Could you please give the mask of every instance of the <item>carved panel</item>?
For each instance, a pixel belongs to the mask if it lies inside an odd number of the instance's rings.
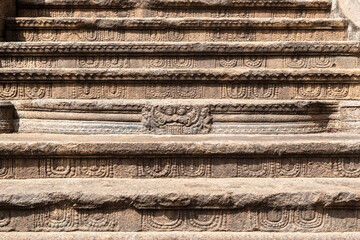
[[[226,228],[226,212],[219,210],[211,210],[213,211],[205,210],[147,210],[143,211],[142,218],[142,229],[148,231],[180,231],[184,230],[199,231],[220,231]]]
[[[194,58],[182,57],[178,57],[174,58],[148,58],[146,64],[148,68],[195,68],[196,66]]]
[[[256,229],[262,231],[286,231],[290,230],[295,231],[307,230],[314,231],[322,231],[325,223],[328,224],[327,218],[328,218],[323,208],[314,208],[311,207],[307,208],[302,208],[290,209],[286,208],[278,209],[266,209],[251,213],[250,217],[252,225],[251,229]]]
[[[22,83],[17,84],[13,83],[2,83],[4,84],[0,84],[0,98],[3,99],[37,99],[48,98],[52,96],[52,93],[51,84],[29,83],[22,84]]]
[[[256,84],[258,85],[253,84],[249,85],[250,84],[236,84],[232,83],[234,84],[227,84],[223,86],[222,91],[222,98],[244,99],[253,99],[251,98],[267,99],[265,98],[273,99],[278,97],[279,87],[277,84]]]
[[[78,99],[96,99],[103,98],[107,99],[120,98],[125,98],[126,94],[126,89],[124,85],[120,84],[115,84],[117,83],[111,84],[102,85],[96,84],[91,84],[85,83],[81,85],[74,85],[71,90],[71,98]]]
[[[333,165],[334,173],[339,176],[344,177],[360,177],[360,159],[352,159],[338,158],[338,159],[334,161]]]
[[[158,157],[154,157],[156,158],[138,159],[137,165],[137,177],[149,177],[153,178],[176,177],[211,177],[211,164],[210,160],[205,160],[197,158],[172,158],[170,157],[166,158]]]
[[[149,131],[158,134],[171,134],[175,135],[184,134],[190,134],[209,133],[211,129],[211,125],[212,119],[209,112],[209,108],[204,106],[188,105],[157,105],[153,106],[149,105],[143,109],[143,118],[142,122],[144,127]]]
[[[53,58],[45,57],[26,57],[20,56],[22,57],[18,57],[12,56],[14,57],[7,57],[2,60],[2,67],[7,68],[50,68],[55,67],[57,66],[57,62],[52,59]]]
[[[336,66],[334,58],[331,56],[322,55],[310,57],[306,56],[298,56],[294,55],[296,56],[289,56],[291,57],[285,56],[284,59],[284,67],[291,68],[295,68],[299,69],[304,68],[331,68]]]
[[[129,64],[129,59],[115,56],[117,57],[101,57],[95,56],[93,57],[88,56],[84,57],[79,57],[77,60],[77,67],[82,68],[126,68],[130,67]]]
[[[345,84],[298,84],[295,89],[296,93],[295,91],[296,96],[305,99],[341,99],[346,98],[349,96],[350,92],[350,84],[343,83]]]
[[[34,223],[35,229],[40,230],[64,231],[73,231],[77,229],[79,224],[79,215],[77,211],[71,208],[65,207],[66,206],[60,207],[51,206],[41,209],[36,209],[34,216]]]
[[[237,161],[237,167],[238,177],[295,177],[306,176],[309,174],[308,169],[311,164],[312,163],[308,161],[304,162],[302,158],[283,158],[275,159],[263,158],[265,159],[258,158],[260,159],[254,158],[256,159],[242,159]]]
[[[163,99],[167,98],[174,99],[193,99],[202,98],[203,96],[203,91],[202,86],[196,84],[192,85],[185,85],[163,84],[148,84],[145,88],[145,97],[149,99],[155,99],[153,98]]]
[[[115,213],[117,212],[110,209],[84,209],[78,211],[80,216],[79,219],[80,220],[79,227],[80,230],[91,231],[115,231],[118,224],[118,220],[119,216]]]
[[[43,177],[54,178],[69,178],[73,177],[94,178],[109,178],[113,177],[113,163],[112,159],[108,159],[86,158],[82,159],[66,158],[49,158],[41,163],[40,169],[43,173]]]

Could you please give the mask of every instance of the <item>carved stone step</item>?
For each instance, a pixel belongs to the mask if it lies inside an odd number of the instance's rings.
[[[218,68],[223,69],[251,68],[272,69],[286,68],[293,69],[319,69],[348,68],[353,69],[360,68],[360,59],[358,55],[360,51],[359,42],[317,42],[255,43],[149,43],[94,43],[13,43],[4,43],[0,45],[0,66],[4,68],[107,68],[141,68],[154,69],[158,68],[173,69],[214,69]]]
[[[120,102],[108,100],[95,101],[73,100],[68,101],[62,100],[43,100],[14,103],[18,118],[16,130],[20,132],[37,132],[83,134],[114,134],[118,133],[131,134],[170,134],[174,135],[201,134],[270,134],[319,133],[331,130],[340,132],[344,126],[338,116],[338,102],[278,101],[258,101],[228,100],[224,101],[204,99],[199,100],[195,103],[191,100],[169,100],[165,103],[160,100],[124,100]],[[270,88],[262,89],[255,88],[253,94],[274,94]],[[111,88],[106,92],[102,94],[111,94]]]
[[[112,156],[97,156],[85,155],[81,156],[55,155],[39,155],[35,154],[26,156],[20,155],[4,156],[0,157],[0,179],[13,179],[86,178],[130,178],[143,179],[176,178],[182,179],[191,178],[303,178],[360,178],[360,158],[351,154],[340,154],[329,151],[305,156],[301,153],[280,155],[266,153],[253,155],[249,154],[224,154],[173,155],[148,154],[142,156],[127,154]],[[288,146],[284,144],[282,148],[286,150]]]
[[[0,67],[5,68],[102,68],[107,69],[112,68],[183,69],[238,69],[278,69],[282,68],[295,69],[324,69],[345,68],[353,69],[360,68],[360,57],[358,56],[360,51],[359,42],[320,42],[270,43],[178,43],[122,43],[64,43],[60,44],[54,43],[20,43],[13,42],[0,44]]]
[[[90,136],[76,135],[24,134],[1,135],[0,154],[0,179],[60,178],[133,178],[143,179],[162,178],[305,178],[360,178],[360,158],[358,157],[360,142],[358,135],[330,134],[304,135],[264,135],[260,136],[250,135],[210,135],[178,136],[114,135],[94,135]]]
[[[263,18],[272,17],[276,18],[280,17],[301,18],[324,18],[329,17],[331,2],[326,0],[312,1],[301,1],[303,0],[291,1],[287,0],[283,1],[250,1],[246,0],[234,1],[173,1],[78,1],[75,2],[66,0],[60,1],[53,0],[49,1],[27,0],[18,0],[18,16],[29,17],[175,17],[241,17],[248,18],[259,17]]]
[[[253,18],[251,19],[241,18],[141,18],[35,18],[10,18],[6,21],[7,31],[7,41],[66,41],[126,41],[135,42],[139,41],[162,42],[194,42],[203,41],[207,42],[220,41],[238,42],[241,41],[337,41],[346,39],[346,22],[341,19],[293,19]]]
[[[73,231],[96,232],[129,232],[142,231],[146,232],[185,231],[197,232],[204,231],[213,231],[247,232],[258,231],[287,232],[339,232],[343,231],[358,232],[360,228],[357,223],[359,214],[359,179],[270,179],[231,179],[157,179],[152,181],[139,179],[70,179],[24,180],[1,180],[0,191],[1,220],[0,231],[5,232],[11,231],[24,232],[40,231],[63,232]]]
[[[305,151],[307,157],[313,154],[340,155],[348,155],[355,156],[360,153],[360,140],[358,134],[345,134],[335,133],[331,134],[285,135],[211,135],[173,136],[165,135],[161,136],[147,135],[76,135],[23,133],[21,134],[4,134],[0,135],[0,153],[5,157],[10,155],[15,156],[25,156],[29,155],[44,156],[108,156],[131,155],[141,156],[154,155],[210,155],[251,155],[255,156],[264,154],[271,155],[289,155],[304,154]]]
[[[73,69],[62,69],[34,68],[30,69],[12,68],[0,68],[0,77],[2,81],[0,88],[0,99],[5,100],[50,99],[192,99],[228,99],[297,100],[356,100],[360,99],[360,69],[278,69],[266,70],[261,68],[256,70],[248,69],[234,69],[230,72],[226,69],[152,69],[148,70],[138,69],[97,69],[93,68]]]
[[[29,233],[22,233],[9,233],[1,233],[0,240],[47,240],[51,239],[56,240],[86,240],[90,239],[95,240],[109,240],[107,239],[115,240],[167,240],[172,239],[181,240],[194,240],[192,239],[201,240],[352,240],[360,238],[360,234],[355,232],[346,232],[338,233],[334,232],[330,233],[292,233],[288,232],[284,233],[262,233],[258,232],[246,233],[222,232],[221,233],[213,232],[178,232],[168,233],[164,232],[138,233],[113,233],[105,232],[79,233],[81,232],[73,233]]]
[[[58,43],[54,42],[4,42],[0,43],[0,53],[4,56],[59,56],[57,57],[72,55],[78,56],[89,55],[94,56],[103,55],[107,56],[112,55],[135,55],[140,56],[147,55],[179,55],[184,56],[188,55],[205,56],[211,54],[219,56],[235,56],[244,55],[248,56],[279,55],[312,55],[351,56],[356,56],[360,54],[360,41],[324,41],[320,42],[316,41],[300,42],[293,42],[208,42],[204,43],[200,42],[185,42],[181,43],[177,42],[166,43],[144,42],[65,42]]]
[[[38,6],[42,7],[51,6],[65,7],[74,6],[79,7],[110,8],[129,8],[133,7],[154,8],[180,8],[197,7],[195,8],[204,7],[242,7],[251,7],[270,8],[274,7],[295,8],[297,7],[315,9],[329,9],[331,6],[331,2],[327,0],[261,0],[256,1],[250,0],[237,0],[229,1],[207,0],[194,0],[190,1],[186,0],[114,0],[83,0],[79,1],[67,0],[48,0],[44,1],[34,0],[17,0],[18,6]]]

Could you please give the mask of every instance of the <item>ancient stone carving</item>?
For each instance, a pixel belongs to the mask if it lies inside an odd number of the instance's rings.
[[[193,99],[202,98],[203,96],[203,90],[201,86],[197,85],[184,85],[180,86],[172,84],[149,84],[145,86],[145,97],[149,99],[159,98],[160,99],[170,98],[171,99]]]
[[[107,159],[85,158],[81,159],[67,158],[50,158],[45,160],[44,167],[40,167],[40,170],[44,171],[43,177],[58,178],[85,177],[83,178],[109,178],[113,177],[113,166],[112,159]]]
[[[155,178],[176,177],[211,177],[211,167],[210,160],[204,160],[195,158],[188,158],[184,159],[180,158],[161,158],[160,156],[155,158],[139,159],[137,165],[137,177],[148,177]]]
[[[147,105],[144,109],[142,114],[143,118],[142,122],[145,128],[149,131],[158,134],[173,134],[177,135],[182,134],[191,134],[208,133],[211,129],[211,123],[212,119],[209,112],[209,108],[205,106],[183,105]]]
[[[207,211],[201,210],[192,210],[188,211],[180,210],[167,210],[157,211],[147,210],[143,211],[142,218],[142,229],[150,231],[175,231],[180,230],[205,231],[218,231],[224,229],[224,225],[226,224],[226,213],[220,210]]]

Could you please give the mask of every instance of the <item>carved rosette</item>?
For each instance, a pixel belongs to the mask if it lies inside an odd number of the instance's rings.
[[[142,121],[143,125],[149,132],[157,134],[169,134],[173,135],[192,134],[200,134],[209,133],[211,129],[212,119],[209,112],[209,107],[205,106],[177,105],[149,105],[144,108],[143,113],[143,117]]]

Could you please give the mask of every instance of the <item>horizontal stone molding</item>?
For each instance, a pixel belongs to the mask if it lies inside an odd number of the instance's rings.
[[[98,69],[94,68],[74,69],[61,69],[29,68],[19,69],[13,68],[0,68],[0,77],[4,83],[24,82],[30,84],[34,81],[38,81],[46,83],[57,82],[65,82],[84,81],[94,83],[99,82],[114,81],[147,82],[151,84],[152,81],[162,82],[168,84],[176,84],[196,81],[209,83],[212,82],[240,82],[244,81],[272,83],[277,81],[282,83],[287,81],[297,83],[357,83],[360,79],[360,71],[356,69],[271,69],[265,70],[235,69],[230,72],[226,69],[206,70],[208,69],[166,69],[168,70],[156,69],[147,70],[139,69]]]
[[[220,18],[187,18],[183,19],[153,18],[120,18],[116,19],[96,18],[43,18],[45,17],[31,18],[20,17],[16,18],[8,18],[6,22],[6,27],[9,29],[29,29],[34,28],[38,30],[43,28],[48,29],[91,29],[95,28],[100,29],[114,29],[118,28],[125,29],[141,28],[162,29],[171,28],[194,29],[221,28],[246,28],[247,31],[252,28],[256,29],[261,28],[290,29],[330,29],[344,29],[346,26],[346,22],[341,19],[286,19],[273,19],[269,18],[265,19],[257,18],[252,19],[236,18],[232,19]]]
[[[10,232],[6,233],[2,233],[0,239],[13,240],[46,240],[50,239],[57,240],[87,240],[90,238],[94,240],[103,240],[107,239],[120,240],[149,240],[147,239],[160,240],[176,239],[189,240],[195,239],[202,240],[286,240],[348,240],[360,238],[360,234],[355,232],[347,232],[315,233],[293,233],[289,232],[283,233],[262,233],[258,232],[246,233],[222,232],[176,232],[171,233],[165,232],[155,232],[149,233],[145,232],[141,233],[129,233],[125,232],[121,233],[106,233],[108,232],[92,233],[81,232],[73,233],[38,233],[31,233]]]
[[[144,179],[177,178],[183,179],[190,178],[300,178],[360,178],[360,158],[352,155],[325,155],[319,156],[315,154],[307,156],[298,155],[282,156],[261,155],[257,156],[245,155],[225,155],[184,155],[180,156],[176,155],[145,155],[140,157],[131,155],[117,156],[42,156],[38,155],[26,156],[18,156],[4,157],[0,158],[0,179],[18,179],[59,178],[63,179],[68,178],[133,178]]]
[[[82,134],[116,134],[120,133],[127,134],[167,134],[178,135],[215,133],[216,134],[240,134],[244,133],[253,134],[277,134],[281,133],[285,134],[294,133],[298,134],[324,132],[331,130],[336,131],[342,131],[340,127],[330,125],[340,121],[335,115],[337,102],[308,102],[304,101],[288,102],[275,101],[266,103],[256,102],[245,102],[237,100],[228,101],[208,100],[199,99],[196,104],[190,103],[188,99],[180,102],[176,100],[168,101],[166,105],[159,100],[151,101],[124,100],[120,102],[108,100],[95,103],[84,101],[42,100],[16,103],[17,121],[17,132],[36,132]],[[268,94],[257,91],[253,94]],[[267,88],[266,92],[272,91]]]
[[[275,53],[269,53],[262,55],[254,55],[250,56],[245,54],[231,55],[221,55],[217,53],[214,54],[210,52],[205,55],[194,55],[187,53],[181,56],[169,53],[165,55],[163,53],[159,57],[155,52],[146,56],[133,55],[126,53],[120,53],[116,55],[95,54],[72,56],[56,56],[48,54],[48,56],[31,56],[28,52],[21,56],[4,56],[0,57],[0,67],[5,68],[45,68],[49,69],[78,68],[119,69],[132,69],[135,71],[145,67],[149,70],[154,69],[192,69],[200,71],[210,69],[238,69],[242,70],[249,69],[259,70],[282,69],[288,70],[295,69],[357,69],[360,65],[360,57],[345,53],[335,56],[332,54],[319,55],[315,56],[297,53],[280,55],[272,55]]]
[[[139,43],[133,42],[109,43],[95,42],[97,43],[89,42],[70,43],[64,42],[60,43],[42,42],[44,43],[32,42],[10,42],[0,43],[0,54],[15,56],[19,54],[23,56],[33,54],[42,54],[42,56],[58,54],[77,54],[77,56],[90,55],[97,55],[101,54],[106,55],[131,54],[152,55],[170,54],[168,53],[176,54],[180,53],[184,54],[201,55],[211,53],[221,55],[250,55],[269,55],[273,54],[278,55],[290,55],[294,54],[299,55],[319,54],[342,55],[356,55],[360,54],[360,42],[354,41],[342,41],[316,42],[313,41],[309,42],[266,42],[218,43],[214,42],[208,43],[178,43],[174,42],[170,43],[159,43],[143,42]]]
[[[50,156],[57,155],[95,156],[114,155],[144,155],[153,154],[157,155],[172,154],[176,155],[219,154],[235,154],[242,155],[257,154],[282,155],[303,154],[305,151],[307,155],[315,154],[319,155],[324,154],[328,155],[335,154],[358,154],[360,151],[360,142],[358,134],[345,134],[335,133],[331,134],[275,135],[264,135],[260,136],[254,135],[194,135],[190,136],[186,135],[173,136],[165,135],[161,136],[147,135],[123,135],[119,134],[109,135],[80,135],[23,133],[21,134],[6,134],[0,135],[0,152],[2,156],[17,155],[38,155]]]
[[[259,178],[245,179],[241,178],[205,179],[157,179],[149,181],[148,179],[56,179],[6,180],[1,180],[1,193],[0,206],[4,209],[8,208],[17,209],[54,207],[81,209],[113,208],[121,210],[122,209],[133,208],[148,211],[155,211],[168,209],[182,211],[198,209],[221,211],[227,209],[232,210],[237,209],[242,210],[247,209],[251,211],[267,211],[283,209],[288,210],[298,209],[315,208],[322,212],[324,208],[329,209],[343,207],[349,211],[357,207],[359,202],[359,191],[358,187],[360,180],[356,178],[331,179],[305,178],[300,179],[292,178],[271,179]],[[261,224],[257,220],[253,223]]]
[[[272,8],[267,7],[263,8],[242,8],[221,6],[217,7],[192,7],[160,8],[126,8],[101,6],[87,5],[75,6],[71,7],[66,5],[62,6],[52,5],[45,5],[41,8],[36,5],[24,5],[17,8],[18,16],[27,17],[87,17],[110,18],[117,18],[124,17],[128,18],[141,17],[165,17],[169,18],[200,17],[206,17],[221,18],[225,17],[230,18],[236,17],[247,18],[275,18],[279,17],[286,18],[330,18],[330,9],[300,7],[290,8],[280,8],[282,7]]]
[[[153,7],[157,8],[166,7],[164,8],[173,7],[242,7],[295,7],[310,8],[323,9],[321,8],[329,9],[331,5],[331,2],[326,0],[315,0],[317,1],[299,0],[293,1],[289,0],[273,1],[275,0],[267,1],[261,0],[255,1],[247,0],[225,1],[218,1],[214,0],[208,1],[201,0],[191,1],[181,1],[163,0],[147,1],[131,0],[133,1],[125,0],[96,0],[85,0],[73,2],[72,0],[47,0],[46,2],[35,0],[21,0],[17,2],[21,6],[69,6],[67,5],[76,6],[99,7],[115,7],[120,8],[140,6],[143,7]]]
[[[338,208],[324,209],[320,207],[308,207],[268,209],[264,209],[259,210],[255,209],[247,208],[229,211],[225,210],[194,209],[178,210],[139,210],[115,208],[101,208],[89,209],[73,208],[65,206],[46,206],[33,209],[34,210],[25,209],[21,212],[18,210],[0,210],[3,217],[2,227],[0,225],[0,231],[5,232],[15,231],[20,232],[72,232],[76,231],[87,232],[140,232],[201,232],[205,231],[212,232],[252,232],[261,230],[265,232],[269,231],[276,232],[314,232],[319,233],[347,231],[351,231],[355,232],[359,229],[356,223],[358,219],[358,210],[355,208]],[[354,224],[353,228],[349,229],[348,224]],[[12,218],[15,214],[16,218]]]
[[[341,22],[335,22],[339,20],[327,20],[321,21],[321,19],[309,20],[303,20],[285,19],[292,22],[276,23],[270,18],[266,20],[262,19],[256,20],[247,19],[233,20],[227,20],[233,18],[221,18],[209,21],[193,18],[189,19],[185,18],[168,20],[161,20],[169,18],[140,19],[129,18],[116,21],[111,18],[106,19],[102,18],[97,20],[93,23],[88,23],[83,19],[72,18],[56,23],[56,18],[47,18],[46,24],[40,26],[36,21],[41,21],[41,18],[33,18],[28,20],[33,23],[27,24],[19,19],[17,23],[7,21],[7,41],[38,42],[46,42],[50,41],[57,42],[106,42],[110,41],[123,42],[202,42],[238,42],[261,41],[329,41],[346,40],[345,25]],[[85,18],[91,21],[98,18]],[[304,24],[295,21],[304,21]],[[80,20],[77,23],[74,19]]]

